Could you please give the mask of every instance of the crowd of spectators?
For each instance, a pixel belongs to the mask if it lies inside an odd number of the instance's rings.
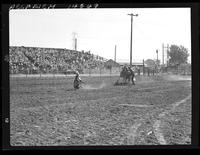
[[[67,70],[78,70],[83,73],[85,68],[86,69],[90,68],[94,69],[97,68],[102,67],[106,59],[103,58],[90,53],[90,51],[86,52],[82,51],[78,51],[65,49],[45,48],[27,47],[21,47],[11,46],[9,49],[9,72],[12,74],[20,74],[20,73],[24,74],[45,73],[61,73]]]

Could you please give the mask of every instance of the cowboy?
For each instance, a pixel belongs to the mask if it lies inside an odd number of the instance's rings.
[[[134,83],[135,79],[135,75],[134,72],[129,65],[128,70],[130,71],[131,75],[131,80],[133,85],[135,85],[135,81]]]
[[[78,71],[75,72],[76,75],[74,81],[74,87],[75,89],[79,89],[80,87],[80,83],[83,81],[81,79]]]

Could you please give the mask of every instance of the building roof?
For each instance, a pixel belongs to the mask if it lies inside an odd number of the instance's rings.
[[[132,62],[132,65],[135,66],[143,66],[143,62]],[[130,65],[130,62],[117,62],[121,65]],[[145,65],[146,65],[146,64],[145,63]]]
[[[116,62],[111,59],[107,60],[109,61],[104,62],[104,65],[107,66],[118,67],[120,64]]]

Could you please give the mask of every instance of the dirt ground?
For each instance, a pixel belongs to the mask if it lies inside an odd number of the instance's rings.
[[[73,90],[73,77],[19,77],[10,77],[10,142],[12,146],[50,146],[95,145],[166,145],[191,144],[191,80],[187,77],[180,77],[165,75],[157,76],[136,76],[136,85],[114,86],[114,83],[119,77],[81,77],[84,82],[81,89],[77,90]]]

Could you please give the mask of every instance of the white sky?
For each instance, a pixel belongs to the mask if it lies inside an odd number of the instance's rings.
[[[117,45],[117,61],[129,61],[130,53],[130,41],[131,21],[131,17],[126,14],[130,13],[139,14],[138,17],[133,16],[133,61],[136,61],[144,59],[156,59],[156,49],[160,50],[159,51],[158,59],[162,60],[162,43],[166,44],[171,44],[182,45],[188,49],[191,54],[191,31],[190,8],[138,8],[122,9],[117,8],[115,9],[41,9],[11,10],[9,15],[10,46],[24,46],[39,47],[62,48],[73,49],[73,37],[72,33],[77,32],[77,50],[92,51],[90,52],[108,59],[114,59],[114,55],[115,45]]]

